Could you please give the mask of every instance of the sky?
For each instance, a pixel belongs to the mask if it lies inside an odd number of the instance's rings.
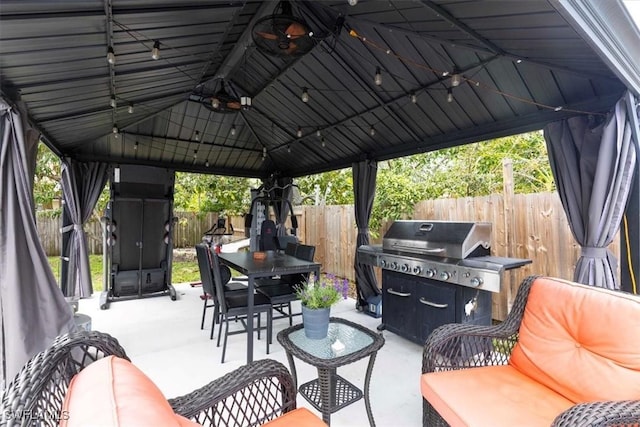
[[[624,0],[623,2],[627,8],[630,14],[633,18],[635,22],[637,27],[640,28],[640,0]]]

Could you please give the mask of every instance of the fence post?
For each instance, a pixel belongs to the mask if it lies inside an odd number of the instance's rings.
[[[515,223],[514,201],[515,195],[513,173],[513,163],[511,159],[505,158],[502,163],[503,165],[503,212],[506,248],[506,257],[515,257],[516,228]],[[509,278],[504,282],[505,289],[501,293],[502,303],[500,304],[501,310],[507,310],[503,313],[499,313],[499,318],[504,319],[511,308],[516,291],[517,284],[514,270],[509,270],[505,275],[504,279]]]

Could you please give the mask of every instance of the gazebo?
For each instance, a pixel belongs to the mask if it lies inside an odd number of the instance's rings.
[[[9,379],[25,360],[71,326],[71,319],[36,237],[31,190],[36,148],[40,139],[62,158],[65,213],[63,228],[69,266],[61,284],[68,292],[91,293],[82,228],[111,169],[121,165],[146,165],[182,171],[284,180],[337,168],[353,167],[359,245],[368,242],[368,220],[375,192],[376,161],[544,128],[556,183],[576,239],[584,247],[575,278],[589,284],[628,289],[640,260],[640,192],[635,168],[638,139],[638,96],[640,92],[640,33],[622,1],[587,0],[477,1],[435,0],[386,2],[373,0],[291,1],[177,0],[172,2],[115,0],[68,2],[30,1],[3,1],[0,11],[0,60],[2,131],[0,190],[0,266],[3,372]],[[615,274],[614,259],[606,250],[627,210],[629,245],[624,247],[620,280]],[[378,292],[372,271],[355,261],[359,287],[367,292]]]

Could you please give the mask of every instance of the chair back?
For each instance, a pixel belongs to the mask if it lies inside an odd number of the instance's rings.
[[[297,243],[294,243],[288,242],[284,250],[285,255],[296,256],[296,253],[298,245]]]
[[[196,244],[195,246],[197,259],[199,268],[202,285],[204,293],[209,295],[215,298],[216,292],[214,285],[214,279],[212,273],[211,264],[209,260],[209,254],[208,256],[209,249],[206,245],[202,244]]]
[[[277,250],[276,237],[277,232],[275,223],[271,220],[267,220],[262,221],[261,228],[261,232],[259,242],[259,251]]]
[[[296,251],[296,257],[303,260],[311,262],[313,262],[315,253],[315,246],[309,245],[299,244]]]
[[[213,297],[215,297],[217,290],[215,286],[215,278],[213,274],[213,265],[211,257],[214,252],[206,244],[196,244],[196,252],[203,290],[207,294]],[[222,287],[231,280],[231,270],[226,266],[221,266],[220,273]]]
[[[228,312],[228,308],[225,297],[224,289],[224,285],[222,280],[221,271],[221,265],[219,259],[218,254],[213,251],[210,251],[212,263],[212,267],[215,290],[216,290],[216,301],[219,307],[220,313],[225,314]]]

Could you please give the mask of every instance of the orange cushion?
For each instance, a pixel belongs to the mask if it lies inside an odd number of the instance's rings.
[[[571,282],[548,278],[538,278],[532,285],[519,332],[519,340],[512,354],[510,363],[514,368],[576,403],[604,400],[640,400],[640,353],[638,349],[640,333],[640,298],[624,293],[581,285]]]
[[[572,402],[557,394],[513,368],[509,366],[491,366],[478,368],[423,374],[421,378],[421,393],[452,427],[463,426],[485,427],[516,426],[520,427],[550,425],[557,415],[572,406]]]
[[[60,425],[64,427],[83,426],[144,426],[148,425],[185,427],[199,425],[175,414],[163,394],[145,374],[128,361],[114,356],[108,356],[89,365],[73,378],[65,397]]]
[[[298,408],[283,415],[263,425],[263,427],[327,427],[327,425],[319,418],[306,408]]]

